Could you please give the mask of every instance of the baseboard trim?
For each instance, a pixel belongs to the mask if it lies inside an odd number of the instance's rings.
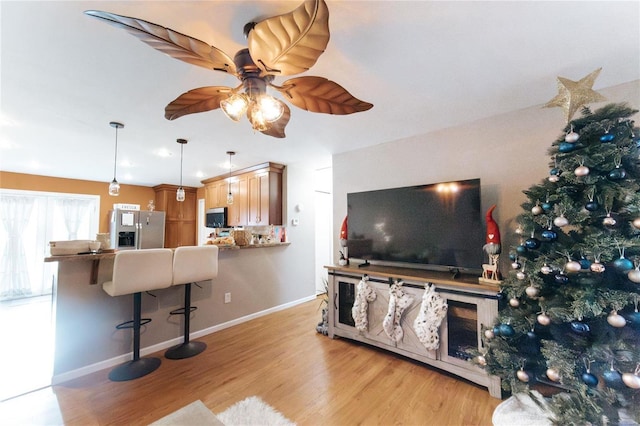
[[[254,313],[220,324],[190,333],[190,339],[196,339],[257,318],[276,312],[310,301],[317,298],[313,295]],[[53,385],[59,385],[70,380],[76,379],[95,372],[113,367],[128,361],[133,357],[131,352],[67,372],[53,376],[51,383]],[[181,336],[173,339],[139,349],[142,357],[151,354],[167,349],[183,342],[183,337]]]

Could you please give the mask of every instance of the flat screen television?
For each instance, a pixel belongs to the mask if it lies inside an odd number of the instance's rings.
[[[353,193],[347,193],[348,211],[347,253],[349,258],[363,260],[367,263],[466,273],[480,273],[484,258],[485,226],[481,212],[480,178],[456,181]]]

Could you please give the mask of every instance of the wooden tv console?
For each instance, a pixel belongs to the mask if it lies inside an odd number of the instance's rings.
[[[487,375],[486,371],[469,361],[469,356],[465,349],[480,348],[482,344],[482,325],[491,326],[498,313],[498,286],[478,283],[478,276],[461,276],[453,278],[451,273],[416,269],[370,265],[363,268],[355,264],[343,266],[328,266],[328,294],[329,298],[328,325],[329,338],[338,336],[363,342],[405,356],[451,373],[487,388],[491,396],[501,399],[500,377]],[[426,283],[435,285],[437,294],[445,300],[448,306],[447,314],[440,326],[440,347],[436,350],[427,350],[419,340],[413,328],[414,321],[419,312]],[[389,297],[389,286],[396,280],[403,280],[403,292],[413,296],[413,303],[404,311],[401,321],[404,336],[401,342],[394,343],[383,330],[383,320],[388,311]],[[357,285],[364,275],[368,276],[369,284],[376,293],[376,299],[368,305],[368,330],[360,333],[355,327],[351,313]]]

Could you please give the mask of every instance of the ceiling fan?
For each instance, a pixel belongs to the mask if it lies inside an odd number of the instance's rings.
[[[313,66],[326,47],[330,37],[328,24],[329,12],[325,0],[307,0],[291,12],[246,24],[244,30],[249,46],[238,51],[233,58],[217,48],[197,39],[162,26],[139,19],[96,10],[86,10],[85,14],[125,30],[150,46],[172,57],[201,67],[234,75],[242,82],[236,87],[216,86],[201,87],[184,93],[168,104],[165,109],[165,119],[173,120],[188,114],[203,112],[221,108],[229,118],[237,122],[245,114],[255,130],[267,135],[279,138],[285,137],[284,130],[290,119],[290,109],[285,103],[267,94],[267,87],[274,89],[295,106],[311,112],[344,115],[369,110],[373,105],[356,98],[340,85],[323,77],[303,76],[287,80],[279,86],[272,83],[275,77],[299,74]]]

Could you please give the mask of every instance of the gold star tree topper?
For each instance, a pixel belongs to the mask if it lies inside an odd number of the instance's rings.
[[[557,77],[558,94],[554,98],[544,105],[544,107],[563,107],[567,124],[571,120],[576,111],[581,107],[589,103],[605,101],[607,99],[592,89],[592,87],[602,68],[599,68],[577,82],[561,77]]]

